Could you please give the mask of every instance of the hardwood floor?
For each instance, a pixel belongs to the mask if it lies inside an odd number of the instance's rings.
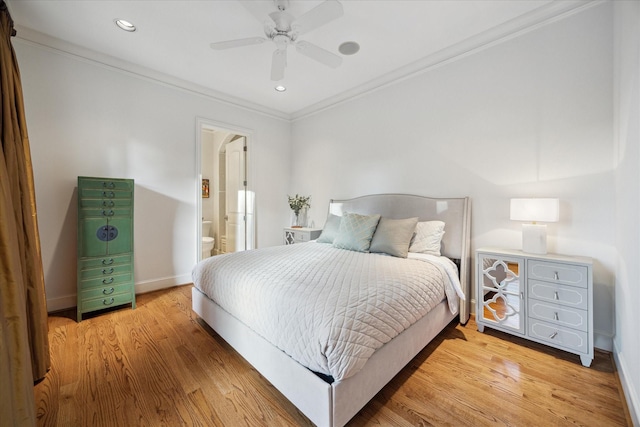
[[[49,315],[49,332],[53,368],[35,388],[39,426],[307,426],[313,424],[191,311],[191,286],[187,285],[137,296],[137,309],[124,308],[86,317],[80,324],[75,322],[75,311]],[[452,323],[350,421],[349,426],[473,426],[496,425],[529,426],[631,426],[610,355],[598,350],[591,368],[581,366],[579,357],[491,330],[480,334],[472,320],[465,326]]]

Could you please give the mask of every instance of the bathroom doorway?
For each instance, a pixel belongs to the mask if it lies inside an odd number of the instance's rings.
[[[250,168],[249,153],[250,132],[245,130],[231,129],[223,125],[213,123],[209,121],[198,120],[198,163],[202,185],[202,195],[198,197],[199,251],[199,260],[214,255],[251,249],[255,248],[255,201],[248,177]]]

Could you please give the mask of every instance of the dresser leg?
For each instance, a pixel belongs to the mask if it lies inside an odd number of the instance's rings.
[[[589,355],[581,355],[580,357],[582,365],[589,368],[592,362],[593,358],[588,356]]]
[[[477,330],[482,333],[484,332],[484,325],[482,325],[478,324],[477,326]]]

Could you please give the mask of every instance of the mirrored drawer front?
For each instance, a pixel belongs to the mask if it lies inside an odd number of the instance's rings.
[[[528,260],[528,278],[553,282],[586,288],[588,281],[588,269],[584,266],[569,265],[565,264],[533,260]]]
[[[123,285],[106,286],[94,288],[90,288],[82,291],[82,299],[85,300],[98,298],[115,296],[121,294],[126,294],[130,295],[132,290],[132,284],[121,284]]]
[[[532,298],[563,305],[570,307],[586,310],[588,307],[588,290],[585,288],[581,288],[552,284],[554,283],[541,282],[534,280],[528,280],[528,298]]]
[[[80,181],[83,188],[91,189],[110,190],[129,190],[129,191],[133,189],[133,184],[132,180],[126,180],[120,179],[116,180],[102,179],[88,178],[84,178],[80,177],[79,181]]]
[[[102,267],[107,267],[115,265],[124,264],[131,264],[132,260],[132,254],[118,256],[83,259],[80,260],[80,269],[84,269]]]
[[[128,273],[119,275],[114,275],[102,277],[92,278],[85,280],[81,281],[81,285],[82,289],[86,289],[92,287],[103,287],[109,285],[109,286],[121,284],[132,283],[132,275],[129,271]]]
[[[131,272],[131,264],[119,264],[117,265],[105,266],[97,268],[82,270],[79,273],[81,280],[98,277],[107,277],[120,274],[127,273]]]
[[[129,293],[112,296],[107,296],[100,298],[89,300],[82,300],[82,311],[86,312],[119,305],[129,303],[133,301],[132,295]]]
[[[589,346],[587,333],[573,329],[565,328],[535,319],[529,319],[528,334],[531,337],[549,343],[554,346],[567,349],[571,351],[583,353],[588,353]]]
[[[528,299],[528,316],[537,319],[546,321],[555,325],[578,329],[585,332],[588,330],[588,318],[587,311],[570,308],[557,304],[546,303],[533,299]]]

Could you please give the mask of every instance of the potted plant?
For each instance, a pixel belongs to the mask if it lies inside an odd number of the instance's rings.
[[[293,228],[303,228],[306,224],[306,217],[307,209],[310,208],[310,203],[309,203],[311,196],[300,196],[297,194],[294,196],[288,196],[289,205],[293,212],[295,216],[294,221]]]

